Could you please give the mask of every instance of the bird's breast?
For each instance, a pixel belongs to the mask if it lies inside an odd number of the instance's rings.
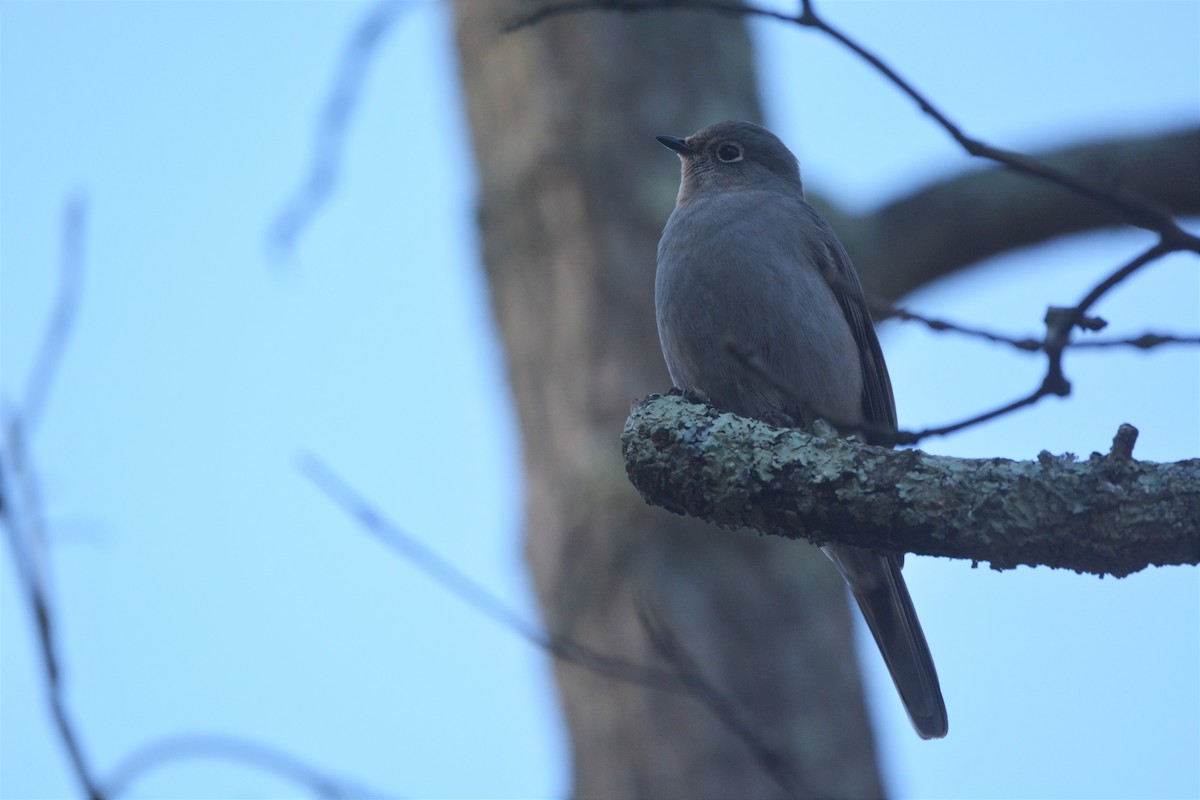
[[[815,259],[823,249],[806,232],[800,218],[749,192],[710,198],[694,198],[678,207],[668,222],[659,245],[656,279],[656,316],[665,359],[676,387],[704,392],[715,405],[749,416],[777,416],[780,411],[799,420],[815,415],[838,419],[857,419],[861,405],[862,377],[857,348],[844,316]]]

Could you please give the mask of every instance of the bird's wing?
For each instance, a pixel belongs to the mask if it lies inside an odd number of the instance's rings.
[[[863,381],[862,413],[864,421],[894,429],[898,426],[895,404],[890,378],[861,284],[845,249],[825,223],[821,228],[824,253],[823,275],[836,297],[859,350]]]
[[[939,738],[946,735],[948,727],[947,715],[935,667],[914,607],[901,573],[903,553],[883,553],[840,544],[830,544],[823,548],[845,579],[861,610],[914,725],[922,738]],[[895,403],[889,375],[861,285],[847,253],[828,225],[814,212],[821,236],[822,255],[821,264],[822,274],[835,295],[858,348],[863,380],[863,390],[861,410],[863,420],[895,430],[897,426]]]

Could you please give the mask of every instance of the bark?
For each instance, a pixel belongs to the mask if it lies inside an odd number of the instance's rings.
[[[461,0],[455,6],[459,55],[480,179],[480,215],[484,260],[523,433],[528,515],[527,555],[546,626],[597,651],[640,664],[671,664],[663,653],[680,649],[719,696],[715,699],[618,682],[578,666],[557,662],[556,677],[570,737],[574,772],[573,796],[588,798],[870,797],[883,795],[852,645],[849,611],[841,581],[814,547],[748,535],[733,535],[647,507],[624,476],[619,439],[631,399],[670,385],[657,342],[653,306],[654,248],[678,186],[678,161],[653,140],[655,134],[688,132],[722,118],[759,119],[748,38],[741,22],[688,13],[625,15],[590,14],[559,18],[510,35],[499,33],[502,24],[535,3]],[[646,598],[655,624],[639,620],[634,597]]]
[[[1040,565],[1121,577],[1153,565],[1200,564],[1200,459],[1164,464],[1131,460],[1123,436],[1107,457],[1096,453],[1081,462],[1072,455],[1054,456],[1044,452],[1034,461],[954,458],[864,445],[838,436],[831,430],[812,433],[778,428],[673,397],[660,397],[637,406],[629,418],[623,436],[627,472],[647,502],[729,528],[750,527],[761,533],[820,542],[840,541],[864,547],[990,562],[995,570]]]

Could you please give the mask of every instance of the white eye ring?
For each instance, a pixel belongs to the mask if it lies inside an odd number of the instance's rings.
[[[741,147],[738,143],[728,141],[721,143],[716,150],[717,159],[724,163],[734,163],[743,160],[743,152]]]

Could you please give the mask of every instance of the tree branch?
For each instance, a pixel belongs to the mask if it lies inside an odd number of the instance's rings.
[[[771,748],[730,697],[705,677],[671,630],[665,617],[647,596],[634,597],[641,626],[660,657],[669,664],[669,668],[638,664],[605,654],[561,634],[546,631],[528,623],[499,598],[392,523],[318,459],[310,456],[299,462],[300,470],[333,501],[353,516],[360,525],[449,592],[504,627],[564,663],[571,663],[605,677],[665,691],[686,693],[708,709],[740,741],[789,797],[806,797],[814,794],[782,753]]]
[[[364,15],[344,48],[334,82],[319,120],[308,175],[279,212],[271,227],[270,244],[275,255],[286,256],[292,252],[298,239],[329,200],[339,179],[350,126],[357,112],[366,81],[367,72],[373,66],[379,49],[402,14],[414,7],[399,0],[378,0]]]
[[[67,201],[63,214],[61,274],[56,301],[34,362],[22,405],[4,413],[0,443],[0,519],[13,554],[14,569],[33,618],[51,715],[82,795],[92,800],[101,800],[104,796],[84,746],[83,738],[67,702],[53,606],[48,590],[45,522],[39,485],[31,451],[31,440],[48,404],[55,377],[61,367],[78,313],[84,269],[83,260],[87,205],[81,194]]]
[[[511,21],[502,30],[511,33],[557,16],[591,10],[631,13],[687,10],[727,16],[763,17],[820,31],[854,53],[910,99],[969,154],[1003,165],[1016,172],[1064,188],[1131,225],[1158,233],[1160,240],[1170,251],[1189,250],[1200,253],[1200,238],[1181,228],[1166,209],[1119,182],[1098,182],[1091,176],[1039,159],[992,145],[969,135],[931,100],[913,86],[879,56],[824,19],[817,13],[813,0],[801,0],[799,13],[792,15],[744,4],[738,0],[574,0],[545,6]]]
[[[1168,248],[1160,242],[1124,264],[1092,288],[1075,307],[1049,307],[1044,318],[1047,329],[1046,337],[1035,346],[1046,355],[1046,370],[1038,385],[1022,397],[956,422],[914,431],[898,430],[882,424],[850,419],[825,418],[843,435],[863,435],[877,445],[915,445],[925,438],[951,434],[996,419],[1037,403],[1046,396],[1069,396],[1072,388],[1062,365],[1064,352],[1071,344],[1070,336],[1076,327],[1086,331],[1101,331],[1108,323],[1101,318],[1087,315],[1088,310],[1102,297],[1138,271],[1164,255]],[[786,395],[792,390],[777,382],[777,378],[765,369],[753,353],[745,352],[736,342],[728,341],[724,345],[745,370],[751,371]],[[1002,339],[996,335],[976,329],[968,329],[901,312],[900,316],[921,321],[935,329],[952,329],[993,340]],[[1022,350],[1031,349],[1028,343],[1012,339],[1004,340]],[[1149,346],[1160,337],[1151,336],[1136,339]]]
[[[1161,240],[1172,250],[1187,249],[1200,252],[1200,239],[1179,227],[1167,211],[1124,186],[1100,183],[1083,174],[1070,171],[1040,159],[994,146],[968,135],[927,97],[904,79],[878,56],[818,16],[812,0],[801,0],[802,10],[795,22],[801,26],[815,28],[845,46],[873,67],[900,91],[908,96],[970,155],[990,160],[1031,177],[1035,177],[1069,190],[1074,194],[1114,213],[1131,225],[1157,232]]]
[[[864,547],[989,562],[997,570],[1039,565],[1121,577],[1153,565],[1200,564],[1200,459],[1164,464],[1130,460],[1122,448],[1084,460],[1041,453],[1035,461],[964,459],[867,446],[838,437],[825,425],[814,433],[777,428],[673,397],[656,397],[637,405],[627,421],[622,440],[628,476],[647,502],[677,513],[700,517],[726,528],[749,527],[766,534],[823,542],[838,541]]]
[[[145,775],[177,761],[200,759],[212,759],[242,764],[290,782],[320,798],[352,798],[356,800],[392,797],[390,795],[352,780],[337,778],[313,767],[306,761],[282,750],[251,740],[227,735],[196,732],[177,734],[156,739],[128,755],[114,771],[106,786],[105,796],[114,798],[132,793],[133,786]]]
[[[992,168],[956,175],[927,185],[862,216],[847,214],[816,196],[811,199],[837,230],[870,293],[881,298],[896,298],[989,257],[1067,235],[1116,226],[1126,220],[1105,207],[1048,183],[1031,181],[1010,169]],[[1200,214],[1200,128],[1170,133],[1099,141],[1036,154],[1036,158],[1060,171],[1080,175],[1147,197],[1179,216]]]
[[[0,523],[13,555],[13,568],[32,617],[51,716],[82,796],[91,800],[105,800],[123,795],[135,779],[171,760],[208,756],[247,763],[311,789],[317,796],[366,798],[383,795],[356,784],[334,778],[281,751],[252,741],[217,735],[178,735],[155,740],[130,756],[108,781],[102,781],[87,754],[83,735],[68,702],[54,603],[50,592],[47,526],[32,448],[35,431],[51,400],[54,381],[64,361],[82,301],[87,203],[82,194],[67,201],[63,214],[61,275],[54,308],[48,319],[21,405],[0,412]]]
[[[1028,353],[1042,352],[1047,348],[1044,340],[1016,336],[919,314],[902,307],[879,303],[868,298],[873,318],[876,323],[895,318],[907,322],[916,322],[922,324],[935,333],[948,332],[988,342],[1008,345],[1018,351]],[[1096,349],[1126,347],[1148,350],[1170,345],[1200,345],[1200,335],[1157,332],[1148,331],[1141,334],[1124,338],[1066,342],[1063,349]],[[1105,326],[1101,325],[1088,330],[1099,330]]]

